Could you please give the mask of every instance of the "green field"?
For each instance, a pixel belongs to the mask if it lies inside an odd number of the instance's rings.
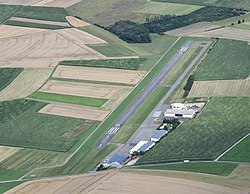
[[[22,183],[24,182],[13,182],[11,183],[0,183],[0,193],[3,193],[17,186]]]
[[[5,145],[16,146],[20,146],[32,148],[45,149],[59,151],[66,151],[72,147],[79,139],[79,136],[70,135],[69,131],[71,131],[81,124],[84,124],[84,120],[71,118],[41,114],[37,112],[47,104],[42,102],[37,102],[29,100],[16,100],[12,101],[0,102],[0,144]]]
[[[165,164],[153,166],[138,167],[141,169],[145,169],[164,170],[183,171],[193,172],[218,175],[224,176],[228,176],[238,165],[238,164],[225,163],[217,162],[206,162],[202,163],[196,163],[178,164]]]
[[[248,0],[152,0],[155,1],[164,2],[177,3],[181,3],[195,5],[213,6],[226,7],[237,8],[241,8],[245,9],[250,10],[250,1]]]
[[[14,15],[21,7],[22,6],[16,5],[6,5],[0,4],[0,23],[1,23],[5,21]]]
[[[52,30],[63,29],[68,28],[70,27],[62,26],[55,25],[43,24],[33,23],[27,22],[17,21],[11,20],[9,20],[3,24],[7,25],[16,26],[24,27],[35,28],[48,29]]]
[[[250,60],[250,46],[245,42],[232,40],[228,40],[220,39],[215,45],[202,63],[198,67],[194,74],[195,80],[205,81],[206,80],[222,80],[239,79],[243,79],[247,78],[250,74],[250,70],[249,66]]]
[[[28,6],[23,6],[15,15],[15,17],[27,18],[31,19],[44,20],[49,21],[64,22],[66,21],[65,16],[69,15],[65,9],[63,8],[44,7]]]
[[[18,179],[23,176],[26,172],[27,171],[19,170],[13,170],[7,169],[0,167],[0,181],[9,180],[13,180]]]
[[[63,61],[59,62],[60,65],[77,66],[93,67],[108,68],[123,69],[134,70],[138,70],[141,64],[142,63],[146,60],[141,58],[136,58],[134,59],[123,59],[97,60],[83,60],[67,61]]]
[[[66,9],[72,15],[80,17],[84,20],[91,23],[97,23],[103,25],[109,25],[114,23],[119,20],[140,20],[145,18],[149,15],[145,14],[135,13],[132,10],[136,7],[140,6],[146,2],[146,0],[136,0],[138,1],[130,0],[105,0],[107,1],[99,0],[82,0],[82,1]]]
[[[241,142],[228,152],[219,160],[225,160],[241,162],[250,162],[250,136],[249,136]]]
[[[202,8],[202,6],[190,5],[185,4],[169,3],[157,2],[151,1],[149,1],[144,4],[134,9],[134,11],[140,13],[144,13],[160,15],[185,15],[190,13],[198,9]]]
[[[250,132],[250,126],[249,119],[250,109],[248,108],[250,105],[250,98],[246,97],[217,97],[211,99],[204,109],[197,118],[189,121],[186,121],[166,137],[149,152],[144,155],[138,162],[138,164],[147,163],[155,163],[169,161],[177,161],[187,159],[214,159],[229,147],[245,135]]]
[[[23,69],[21,68],[0,68],[0,76],[1,74],[0,81],[0,92],[3,89],[8,85],[21,73]]]
[[[31,98],[40,100],[65,103],[81,105],[97,107],[100,107],[107,102],[107,99],[92,98],[75,96],[59,94],[50,93],[42,92],[35,92],[30,96]]]
[[[237,28],[241,26],[242,25],[248,25],[246,24],[250,22],[250,13],[247,13],[247,14],[235,17],[230,18],[216,22],[214,23],[221,26],[229,26],[234,27]],[[238,24],[239,19],[240,20],[242,21],[244,18],[244,23],[242,24]],[[231,25],[233,23],[235,24],[232,26]]]

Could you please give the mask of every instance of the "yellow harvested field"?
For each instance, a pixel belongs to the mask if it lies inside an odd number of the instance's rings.
[[[81,31],[77,30],[68,31],[66,30],[57,30],[55,31],[50,31],[44,32],[21,36],[2,39],[0,39],[0,67],[12,67],[35,68],[40,68],[55,67],[59,61],[66,60],[81,60],[102,59],[106,57],[92,49],[84,45],[91,43],[96,44],[102,41],[100,39]],[[73,38],[73,36],[78,36],[80,37]]]
[[[117,95],[119,91],[126,87],[113,86],[109,85],[82,83],[72,82],[51,80],[43,86],[39,91],[50,93],[54,93],[61,94],[77,96],[86,97],[97,98],[106,99],[110,99]]]
[[[31,34],[42,32],[45,32],[49,30],[42,29],[32,28],[22,27],[14,26],[4,25],[0,25],[0,39],[4,38],[8,38],[13,37],[26,35]]]
[[[66,19],[69,23],[71,25],[74,27],[80,27],[89,26],[90,24],[79,19],[75,17],[71,16],[66,16]]]
[[[38,90],[47,80],[49,78],[53,71],[53,69],[24,69],[7,87],[0,91],[0,101],[11,100],[17,99],[24,98],[30,95],[34,92]]]
[[[32,5],[34,6],[38,6],[51,7],[62,7],[66,8],[75,4],[81,1],[82,0],[41,0],[36,3]]]
[[[220,96],[250,96],[250,79],[245,79],[247,80],[225,80],[205,81],[195,81],[189,93],[188,97],[201,97]]]
[[[22,149],[23,148],[17,148],[5,146],[0,146],[0,157],[1,155],[0,159],[0,163],[5,160],[12,156],[13,155],[18,151]]]
[[[71,105],[55,104],[49,104],[42,109],[38,112],[41,113],[55,115],[64,116],[69,117],[86,119],[90,120],[103,121],[109,113],[109,111],[100,110],[96,108],[93,108],[85,106],[75,106]]]
[[[0,4],[5,4],[20,5],[31,5],[40,1],[42,0],[0,0]]]
[[[196,181],[188,180],[185,179],[143,174],[125,173],[114,171],[110,172],[105,172],[86,175],[75,176],[62,178],[58,178],[45,180],[37,180],[29,182],[24,183],[9,191],[5,193],[8,194],[53,194],[67,193],[82,194],[119,194],[123,193],[130,194],[153,194],[151,193],[167,194],[179,193],[192,194],[239,194],[243,192],[240,190],[234,189],[223,186]]]
[[[59,65],[53,75],[53,77],[58,78],[78,79],[81,80],[99,81],[115,83],[128,84],[136,84],[142,79],[145,74],[145,72],[141,71],[123,70],[117,69],[101,68],[83,67],[69,66],[65,66]]]
[[[61,22],[49,21],[41,20],[31,19],[25,18],[13,17],[9,19],[12,21],[18,21],[32,23],[42,24],[53,25],[68,27],[71,26],[66,22]]]

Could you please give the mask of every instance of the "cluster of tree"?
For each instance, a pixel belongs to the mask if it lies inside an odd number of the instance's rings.
[[[240,24],[245,22],[245,20],[243,18],[242,20],[238,20],[237,24]],[[234,24],[235,23],[230,24],[233,26]]]
[[[204,21],[210,22],[224,19],[236,16],[239,16],[246,13],[246,11],[242,9],[234,9],[230,8],[218,7],[208,6],[195,11],[189,14],[180,16],[170,15],[166,15],[156,16],[151,18],[147,18],[145,23],[140,23],[132,22],[127,20],[123,21],[119,21],[112,25],[105,28],[107,30],[113,33],[122,39],[129,43],[146,43],[151,42],[150,33],[154,33],[161,34],[167,31],[182,27],[199,22]]]
[[[164,119],[161,126],[156,130],[162,130],[162,126],[163,128],[163,130],[172,131],[177,128],[177,127],[180,123],[180,121],[178,119],[175,118],[171,119]]]

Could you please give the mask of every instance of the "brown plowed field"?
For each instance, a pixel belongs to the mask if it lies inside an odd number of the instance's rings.
[[[66,32],[58,30],[59,31],[51,31],[22,36],[2,39],[0,39],[0,67],[12,67],[35,68],[43,68],[52,67],[56,66],[59,61],[66,60],[73,60],[96,59],[100,59],[105,58],[104,56],[90,48],[84,45],[84,43],[90,43],[92,40],[94,44],[101,41],[98,39],[96,40],[94,36],[90,35],[85,36],[85,32],[80,38],[69,38],[69,36],[64,35],[67,31]],[[87,39],[84,41],[84,37]]]
[[[195,81],[192,87],[188,97],[201,97],[220,96],[250,96],[250,79],[245,79],[247,80],[225,80],[205,81]]]
[[[4,38],[8,38],[13,37],[26,35],[31,34],[42,32],[45,32],[49,30],[41,29],[32,28],[22,27],[14,26],[4,25],[0,25],[0,39]]]
[[[141,71],[123,70],[116,69],[102,68],[83,67],[67,66],[58,66],[56,70],[53,75],[53,77],[60,78],[77,79],[82,80],[99,81],[115,83],[128,84],[136,84],[142,79],[145,74],[146,73]]]
[[[66,16],[66,19],[69,23],[71,25],[74,27],[80,27],[89,26],[90,24],[79,19],[75,17],[71,16]]]
[[[40,1],[42,0],[0,0],[0,4],[6,4],[21,5],[31,5]]]
[[[99,110],[94,108],[82,106],[65,105],[53,104],[49,104],[39,111],[41,113],[55,115],[70,117],[86,119],[91,120],[103,121],[109,113],[109,111]]]
[[[31,19],[25,18],[13,17],[9,19],[12,21],[18,21],[32,23],[42,24],[53,25],[68,27],[71,26],[66,22],[61,22],[49,21],[41,20]]]
[[[107,172],[71,177],[59,178],[55,179],[27,182],[7,192],[7,194],[52,194],[70,193],[79,194],[123,194],[152,194],[156,193],[161,194],[183,194],[181,193],[190,194],[238,194],[243,193],[239,190],[213,184],[204,183],[204,182],[188,180],[179,178],[173,178],[161,176],[151,175],[144,174],[144,175],[128,173],[116,172]]]
[[[53,7],[63,7],[65,8],[75,4],[81,1],[82,0],[41,0],[36,3],[32,5],[34,6],[38,6]]]
[[[114,97],[120,91],[121,87],[120,88],[115,86],[105,85],[96,84],[82,83],[71,82],[63,81],[59,81],[51,80],[43,86],[43,87],[39,90],[43,92],[54,93],[69,95],[87,97],[95,98],[110,99]]]
[[[0,146],[0,157],[1,155],[0,159],[0,163],[5,160],[12,156],[13,155],[22,148],[17,148],[5,146]]]
[[[52,73],[53,69],[24,69],[7,87],[0,91],[0,101],[11,100],[24,98],[30,95],[34,92],[36,91],[45,83]]]

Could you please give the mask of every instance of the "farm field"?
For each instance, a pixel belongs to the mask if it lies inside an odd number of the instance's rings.
[[[0,163],[6,159],[10,157],[20,150],[22,148],[17,148],[4,146],[0,146],[0,152],[1,156]]]
[[[35,6],[50,7],[61,7],[66,8],[75,4],[81,1],[79,0],[41,0],[36,3],[32,5]]]
[[[155,174],[150,174],[150,172],[144,171],[144,173],[141,171],[132,170],[128,172],[114,172],[105,172],[87,175],[88,176],[80,176],[74,177],[58,178],[53,180],[49,180],[35,181],[27,182],[13,189],[5,194],[12,194],[18,191],[25,192],[29,191],[30,194],[41,193],[48,193],[48,194],[61,192],[66,193],[74,192],[81,193],[111,193],[115,194],[124,193],[130,194],[135,193],[182,193],[185,189],[186,193],[200,193],[201,191],[205,194],[212,193],[216,193],[239,194],[245,187],[237,188],[231,188],[227,185],[228,186],[222,186],[214,184],[198,181],[190,180],[181,178],[169,177],[160,174],[163,171],[159,171],[159,175]],[[207,179],[212,179],[212,177],[207,177]],[[166,185],[168,185],[168,189],[166,191]],[[116,187],[112,186],[116,184]],[[141,174],[138,173],[142,172]]]
[[[90,24],[79,19],[73,16],[67,16],[65,17],[67,21],[71,26],[76,27],[80,27],[89,26]]]
[[[32,5],[34,3],[40,1],[38,0],[0,0],[0,4],[4,4],[15,5]]]
[[[250,138],[249,136],[246,138],[241,142],[224,155],[220,160],[231,161],[246,162],[250,162],[249,150],[250,146]]]
[[[24,69],[18,68],[13,69],[9,68],[3,68],[1,69],[0,67],[0,72],[1,76],[0,81],[0,91],[10,84],[23,70]]]
[[[30,95],[37,90],[45,83],[52,73],[53,69],[24,69],[9,85],[2,90],[0,92],[0,101],[11,100],[24,98]]]
[[[224,80],[204,81],[195,81],[189,93],[188,97],[192,98],[193,97],[201,97],[220,96],[250,96],[250,79],[245,79],[247,80]]]
[[[250,101],[250,97],[213,97],[197,118],[185,122],[165,138],[150,151],[143,156],[138,162],[138,164],[149,163],[156,163],[168,161],[177,161],[185,159],[213,159],[223,152],[230,146],[249,132],[249,119],[248,115],[250,114],[248,108]]]
[[[242,24],[239,25],[238,22],[238,20],[241,20],[241,22],[244,18],[244,24],[246,21],[246,23],[250,21],[250,13],[247,13],[247,14],[240,16],[230,18],[216,22],[214,23],[217,25],[223,26],[227,26],[236,27],[236,28]],[[232,23],[234,23],[234,26],[231,26]]]
[[[245,9],[250,10],[250,2],[247,0],[153,0],[156,1],[162,2],[179,3],[195,5],[212,6],[226,7],[237,8],[241,8]]]
[[[85,97],[81,97],[77,96],[60,94],[52,93],[40,92],[36,92],[29,96],[33,99],[52,102],[58,102],[70,104],[83,105],[87,106],[100,107],[107,102],[107,99],[101,99]]]
[[[61,116],[70,117],[84,119],[100,121],[102,121],[106,118],[109,113],[109,111],[101,110],[85,106],[81,106],[65,105],[53,104],[49,104],[43,108],[38,112],[41,113]]]
[[[162,164],[153,166],[137,167],[140,169],[146,169],[163,170],[180,171],[184,171],[201,173],[218,175],[223,176],[227,176],[234,171],[238,164],[224,163],[206,162],[204,163],[197,163],[179,164]]]
[[[73,82],[63,81],[49,80],[39,91],[43,92],[52,93],[62,94],[69,95],[87,97],[92,98],[109,99],[113,98],[119,91],[119,90],[127,88],[127,87],[99,84],[81,83]]]
[[[63,117],[47,115],[38,113],[38,111],[46,105],[46,103],[27,100],[16,100],[12,101],[1,102],[0,105],[1,114],[0,121],[0,141],[1,145],[5,145],[25,147],[43,149],[53,150],[60,151],[66,151],[72,147],[78,140],[79,136],[67,136],[66,134],[78,126],[84,124],[84,120],[80,119],[75,119]]]
[[[185,15],[190,13],[203,7],[201,6],[192,5],[173,3],[167,3],[151,1],[149,1],[144,4],[134,9],[133,11],[140,13],[144,13],[160,15]]]
[[[145,60],[146,59],[139,58],[135,58],[133,59],[115,59],[97,60],[91,60],[73,61],[63,61],[58,64],[63,65],[74,66],[91,67],[97,67],[106,68],[123,69],[134,70],[138,70],[139,68]]]
[[[219,40],[214,47],[210,52],[202,63],[198,67],[194,74],[195,79],[196,81],[219,80],[245,79],[250,75],[250,71],[249,66],[250,56],[249,54],[250,50],[250,46],[245,42],[230,40]]]
[[[1,5],[0,3],[0,23],[1,23],[5,21],[14,14],[22,7],[17,5],[12,6],[14,5]],[[1,0],[0,2],[1,4]]]
[[[67,66],[65,66],[59,65],[53,75],[54,78],[64,78],[69,79],[86,80],[93,81],[108,82],[112,83],[129,84],[136,84],[142,79],[145,74],[145,72],[141,71],[123,70],[104,68],[83,67]]]
[[[101,42],[104,43],[100,39],[81,31],[74,29],[69,29],[67,30],[49,31],[22,36],[3,39],[0,40],[0,56],[1,58],[0,63],[0,67],[13,67],[36,68],[43,68],[52,67],[56,66],[59,61],[66,60],[100,59],[105,57],[92,49],[84,45],[90,43],[97,44]],[[74,35],[75,32],[78,38],[72,38]]]

